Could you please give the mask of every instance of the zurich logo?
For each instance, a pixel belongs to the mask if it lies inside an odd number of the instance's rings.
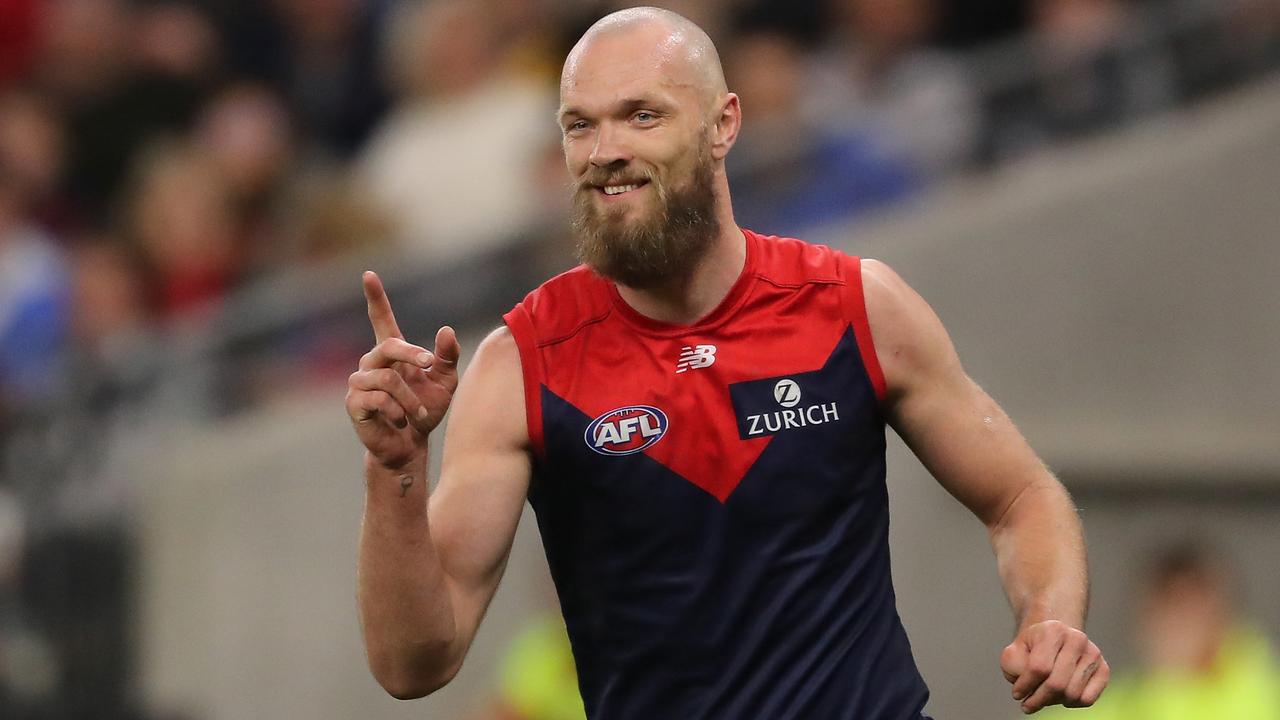
[[[584,436],[585,443],[595,452],[606,455],[627,455],[639,452],[651,446],[660,440],[667,430],[668,420],[664,412],[652,406],[635,405],[615,409],[597,417],[587,426]]]
[[[788,379],[782,379],[775,384],[773,392],[775,400],[784,408],[792,408],[799,404],[801,395],[798,384],[794,380]]]

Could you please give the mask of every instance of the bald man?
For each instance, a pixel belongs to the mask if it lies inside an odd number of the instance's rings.
[[[738,97],[727,91],[714,46],[700,28],[669,12],[640,7],[606,16],[582,37],[563,65],[559,118],[567,167],[574,181],[574,231],[582,266],[545,283],[504,317],[505,325],[485,338],[460,383],[457,339],[447,326],[436,334],[434,352],[404,341],[377,275],[366,273],[364,287],[377,343],[350,379],[347,408],[366,453],[366,502],[359,558],[358,596],[368,659],[378,682],[396,698],[422,697],[447,683],[458,671],[502,574],[525,499],[534,507],[572,643],[586,709],[591,718],[843,718],[901,720],[922,718],[928,695],[896,611],[890,576],[884,424],[895,429],[942,484],[986,524],[1019,629],[999,661],[1023,710],[1093,704],[1108,680],[1108,664],[1082,631],[1088,586],[1081,529],[1070,499],[991,398],[966,376],[945,331],[928,305],[885,265],[791,239],[760,235],[735,225],[724,164],[742,122]],[[452,404],[438,488],[427,493],[427,439]]]

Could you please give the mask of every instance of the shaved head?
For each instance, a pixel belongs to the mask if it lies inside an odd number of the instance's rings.
[[[658,64],[668,82],[674,85],[686,85],[696,90],[708,109],[728,91],[719,55],[709,36],[692,21],[672,11],[653,7],[638,7],[618,11],[601,18],[584,33],[567,57],[561,77],[562,95],[566,86],[575,84],[591,50],[608,40],[633,39],[652,48],[647,57],[631,58],[635,61]]]

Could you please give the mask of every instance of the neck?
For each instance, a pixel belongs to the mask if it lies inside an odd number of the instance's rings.
[[[709,314],[724,300],[742,272],[746,262],[746,244],[743,232],[734,222],[731,212],[723,212],[720,225],[721,230],[706,253],[688,273],[671,279],[654,287],[642,289],[634,288],[618,283],[617,288],[623,300],[639,313],[654,320],[677,325],[692,325]]]

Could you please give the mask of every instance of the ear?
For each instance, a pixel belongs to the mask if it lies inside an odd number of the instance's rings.
[[[717,160],[723,160],[736,141],[741,125],[742,116],[739,97],[734,93],[727,93],[721,100],[718,113],[714,119],[711,150],[712,157]]]

